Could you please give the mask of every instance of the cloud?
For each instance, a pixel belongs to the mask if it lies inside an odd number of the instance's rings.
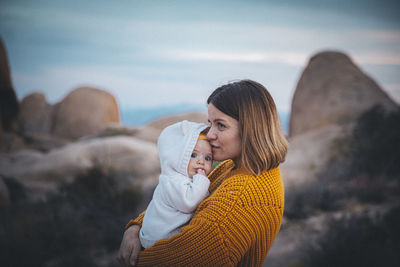
[[[105,90],[113,94],[117,99],[121,106],[145,107],[164,105],[172,105],[184,102],[191,103],[203,104],[208,94],[208,88],[204,88],[192,83],[183,81],[176,81],[161,79],[140,79],[141,75],[128,75],[133,71],[129,68],[113,67],[99,67],[85,66],[83,67],[60,67],[45,69],[34,75],[30,74],[15,72],[13,78],[15,87],[19,99],[34,91],[38,91],[44,93],[50,103],[55,103],[59,101],[72,90],[79,87],[86,86],[93,87]]]
[[[172,60],[197,61],[220,62],[234,62],[241,63],[239,62],[254,63],[279,63],[294,66],[305,66],[312,54],[303,52],[289,51],[267,52],[226,52],[204,51],[172,51],[165,54],[165,56]],[[384,65],[400,65],[400,55],[396,53],[389,53],[382,51],[381,53],[377,52],[373,53],[355,54],[348,54],[353,58],[356,63],[361,64]]]
[[[256,52],[238,52],[238,53],[203,51],[175,51],[167,53],[167,56],[171,59],[193,61],[191,60],[205,61],[216,62],[214,61],[223,62],[232,62],[263,63],[281,63],[296,66],[304,66],[305,63],[309,55],[305,53],[299,52],[278,52],[274,53]]]
[[[387,54],[383,51],[382,50],[382,54],[375,53],[375,54],[370,53],[366,54],[357,54],[353,56],[353,60],[354,59],[356,63],[361,64],[382,65],[400,65],[400,55],[396,53],[392,54]]]

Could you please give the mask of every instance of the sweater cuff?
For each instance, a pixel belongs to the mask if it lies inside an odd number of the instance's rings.
[[[125,230],[129,228],[129,227],[133,225],[138,225],[141,229],[142,225],[144,216],[146,211],[144,211],[135,219],[131,219],[125,227]]]
[[[207,190],[210,184],[210,181],[206,176],[199,174],[195,174],[193,177],[193,183],[197,185],[202,187],[203,188],[207,188]]]

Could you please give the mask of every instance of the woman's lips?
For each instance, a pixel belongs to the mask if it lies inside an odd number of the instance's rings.
[[[212,149],[218,149],[220,147],[213,145],[211,145]]]

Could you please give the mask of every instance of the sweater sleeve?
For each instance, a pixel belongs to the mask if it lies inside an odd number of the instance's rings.
[[[143,219],[145,215],[146,211],[144,211],[135,219],[131,219],[125,227],[125,229],[127,229],[131,226],[133,225],[137,225],[141,228],[142,227]]]
[[[162,195],[167,203],[178,210],[184,213],[193,213],[197,207],[208,195],[208,188],[210,184],[209,179],[205,176],[199,174],[193,175],[193,179],[183,179],[180,177],[170,178],[167,182],[163,183],[163,190]]]
[[[210,197],[201,203],[189,224],[183,227],[180,233],[176,234],[169,238],[160,240],[151,247],[139,253],[137,266],[262,266],[263,261],[279,230],[283,213],[284,199],[279,167],[255,179],[251,179],[245,175],[231,175],[221,183],[217,183],[217,187]]]
[[[187,226],[183,227],[181,233],[176,234],[169,238],[160,240],[151,247],[139,253],[138,262],[138,266],[236,266],[241,257],[245,252],[249,245],[247,238],[243,240],[239,245],[239,251],[232,247],[232,243],[236,245],[236,230],[229,232],[238,222],[234,222],[232,227],[226,226],[233,221],[227,221],[227,217],[232,218],[231,216],[226,216],[235,206],[237,196],[230,195],[230,186],[226,187],[221,187],[209,198],[201,204],[197,210],[195,215]],[[243,217],[236,217],[236,220],[243,221]]]

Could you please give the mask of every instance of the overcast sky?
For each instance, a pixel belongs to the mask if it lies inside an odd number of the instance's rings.
[[[260,82],[269,89],[281,111],[289,111],[293,92],[303,69],[312,55],[322,50],[337,50],[347,53],[366,72],[396,100],[400,102],[400,1],[357,0],[253,1],[181,1],[121,0],[71,1],[37,0],[33,1],[1,0],[0,5],[0,34],[7,49],[12,75],[12,80],[19,99],[34,91],[42,91],[50,103],[58,101],[74,88],[87,85],[107,90],[114,94],[122,108],[149,107],[180,104],[202,104],[216,87],[234,79],[250,78]]]

